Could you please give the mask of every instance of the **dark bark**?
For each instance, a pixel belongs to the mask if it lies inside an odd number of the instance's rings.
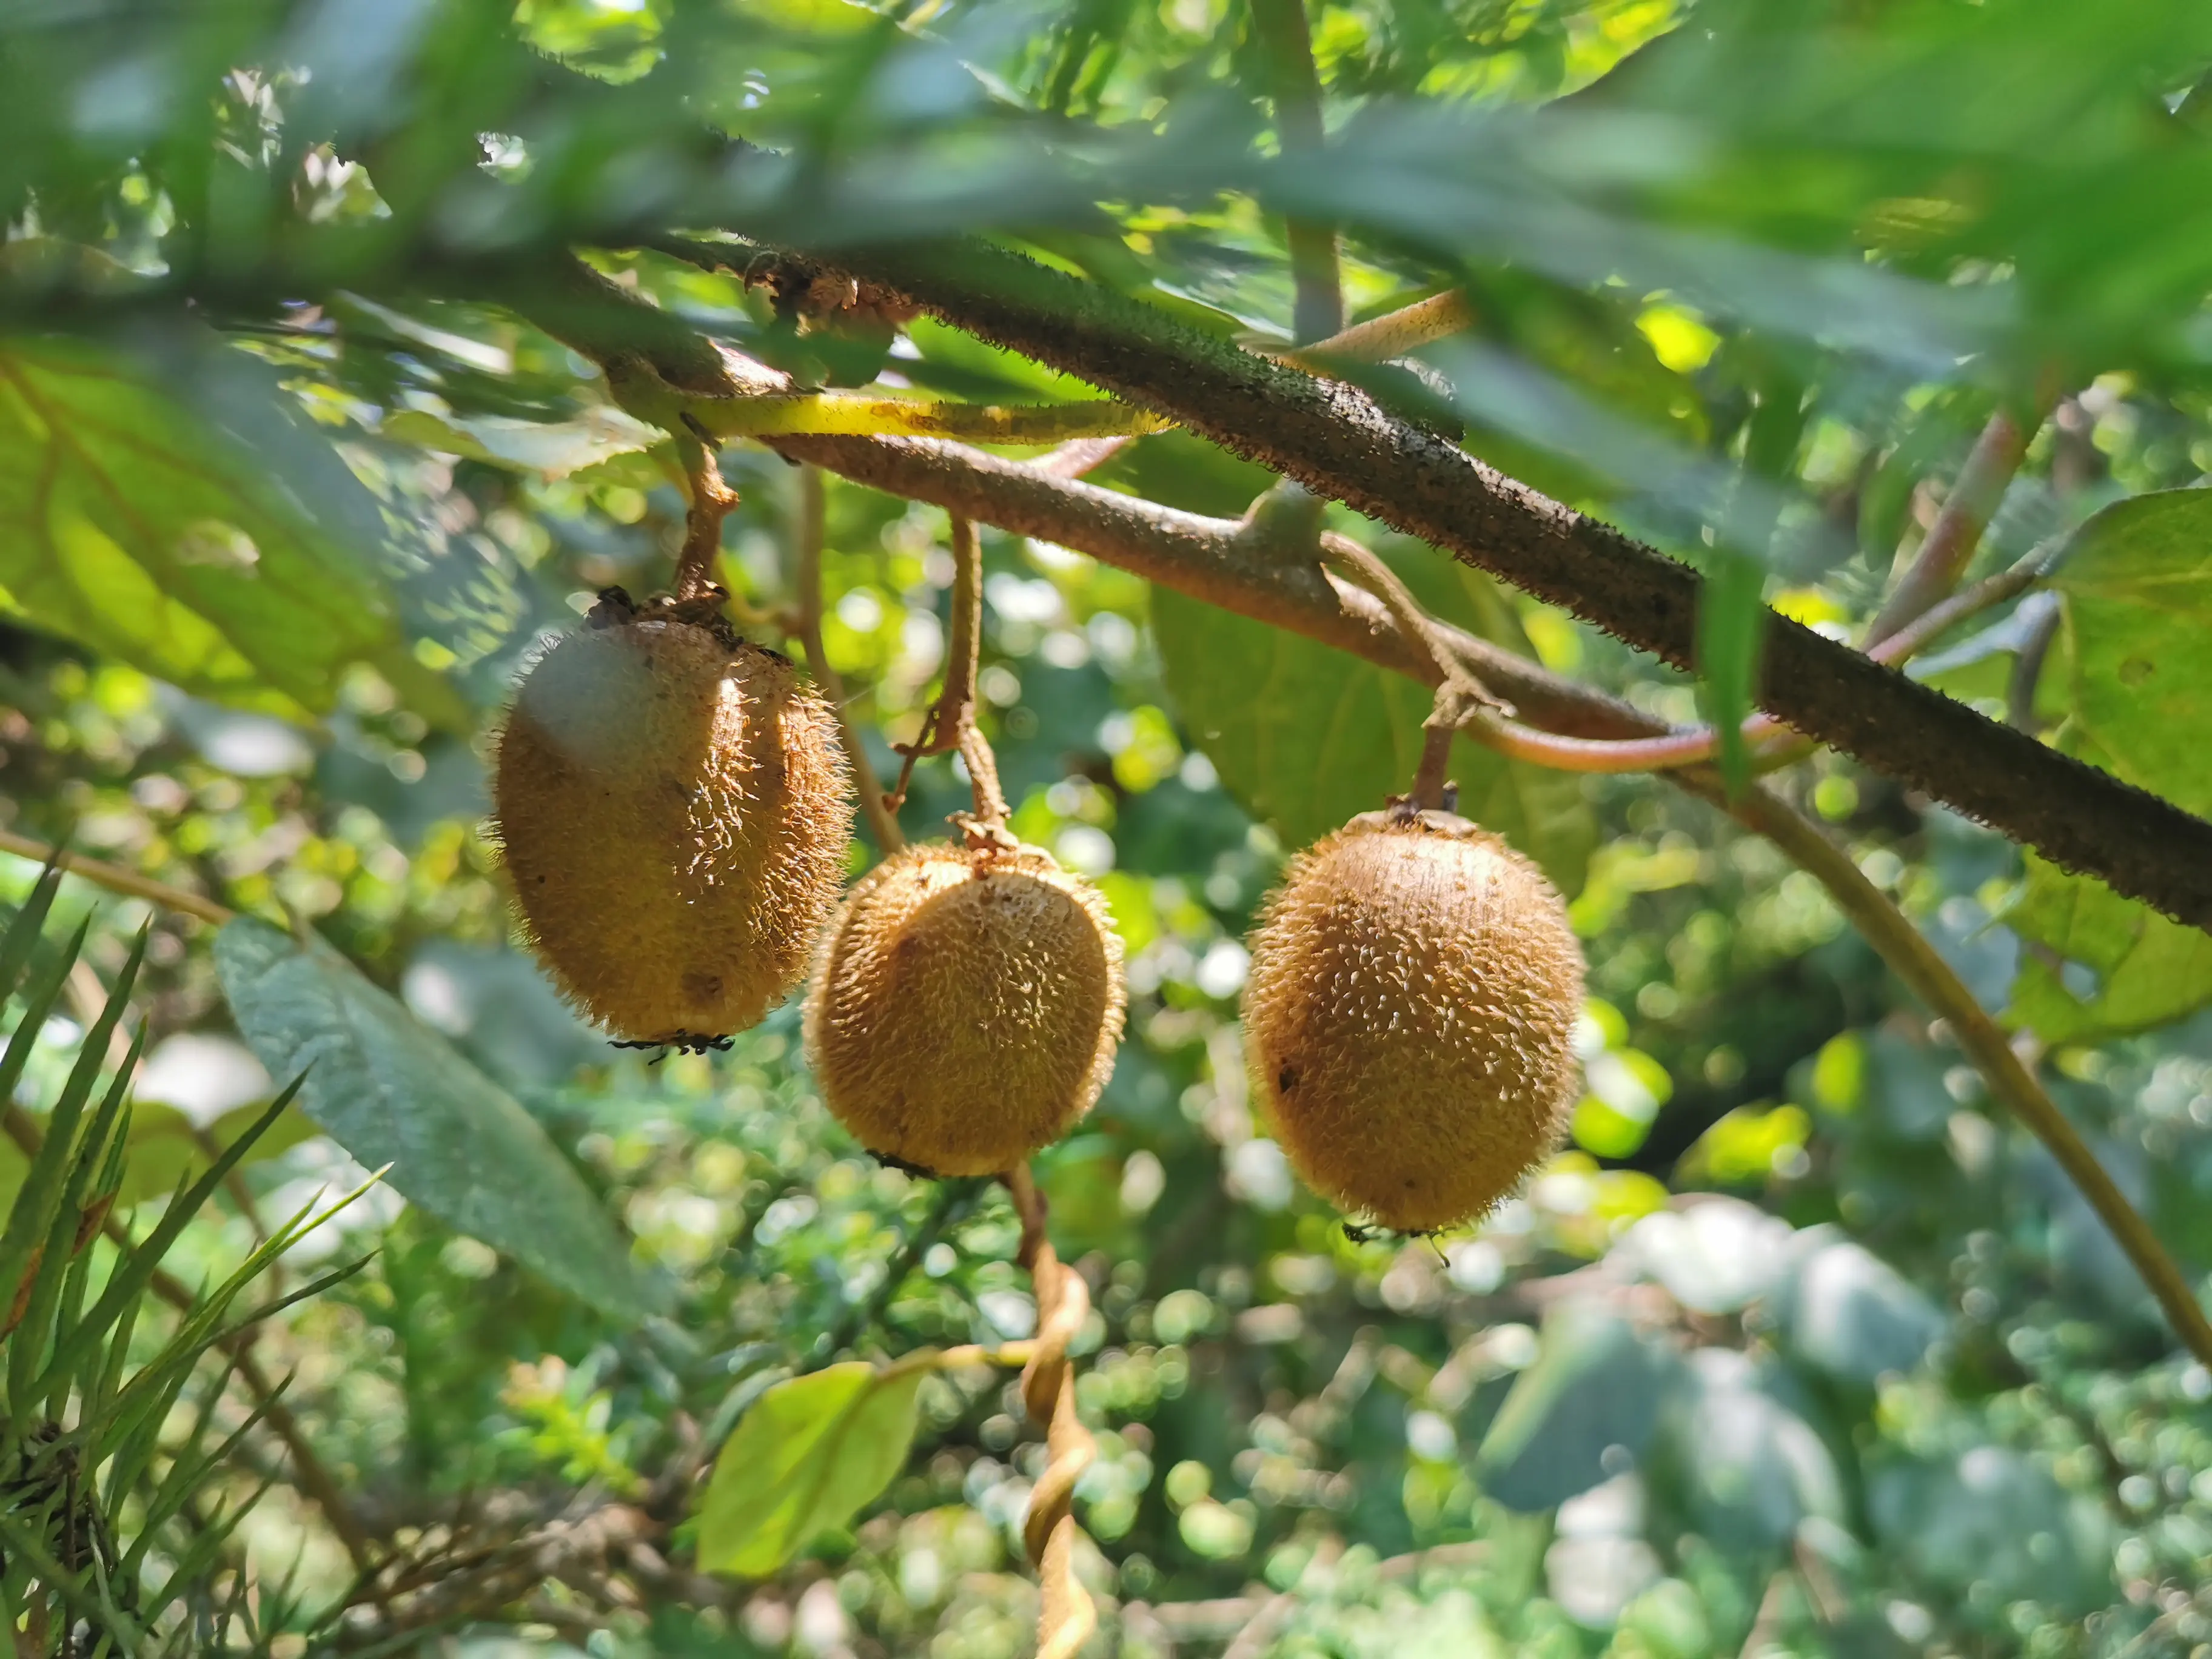
[[[1136,302],[978,243],[840,252],[844,268],[904,295],[947,322],[1170,416],[1231,449],[1565,608],[1681,669],[1692,669],[1700,577],[1693,569],[1496,472],[1446,439],[1399,417],[1357,387],[1310,378],[1188,328]],[[1782,617],[1766,619],[1759,705],[1808,737],[1838,749],[2076,871],[2086,872],[2192,926],[2212,925],[2212,825]]]

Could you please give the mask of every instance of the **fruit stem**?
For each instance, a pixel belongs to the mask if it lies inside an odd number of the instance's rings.
[[[808,463],[799,466],[793,582],[797,600],[796,629],[814,682],[835,710],[841,743],[847,757],[871,832],[884,856],[902,850],[906,841],[881,787],[858,732],[848,717],[842,678],[828,659],[823,636],[823,561],[825,508],[823,481],[820,469]]]
[[[718,586],[714,577],[720,548],[721,526],[728,514],[738,504],[738,494],[726,484],[720,473],[715,445],[696,437],[678,441],[689,483],[690,503],[686,517],[686,532],[678,562],[672,591],[678,602],[707,598]]]
[[[1037,1642],[1037,1659],[1073,1659],[1097,1626],[1095,1604],[1076,1574],[1073,1558],[1079,1529],[1072,1510],[1076,1483],[1096,1455],[1096,1443],[1080,1419],[1070,1344],[1085,1326],[1091,1307],[1088,1286],[1080,1275],[1060,1261],[1045,1233],[1047,1205],[1026,1164],[1018,1164],[1002,1176],[1022,1224],[1018,1261],[1030,1275],[1038,1317],[1035,1347],[1019,1381],[1028,1415],[1046,1431],[1047,1464],[1032,1489],[1024,1529],[1024,1547],[1038,1574],[1042,1596]]]
[[[974,521],[955,514],[950,519],[950,539],[955,568],[944,685],[914,743],[895,746],[905,758],[899,778],[885,805],[894,809],[903,801],[915,763],[921,757],[957,751],[969,769],[977,823],[988,831],[1004,824],[1008,810],[1000,783],[994,753],[975,722],[975,713],[982,605],[980,542]]]
[[[1384,602],[1403,637],[1424,656],[1436,678],[1435,701],[1425,725],[1423,751],[1406,806],[1413,811],[1451,810],[1448,797],[1453,789],[1447,778],[1452,737],[1461,728],[1485,717],[1495,722],[1513,712],[1511,706],[1482,686],[1452,649],[1438,627],[1386,563],[1367,548],[1335,532],[1324,532],[1319,539],[1322,555]]]

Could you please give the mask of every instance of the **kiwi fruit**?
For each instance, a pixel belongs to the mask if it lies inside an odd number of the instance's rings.
[[[1060,1136],[1089,1110],[1109,1077],[1124,1017],[1121,945],[1097,890],[1037,848],[933,843],[911,846],[887,859],[858,884],[824,943],[805,1013],[806,1046],[827,1105],[859,1141],[887,1161],[941,1176],[1003,1172]]]
[[[1572,1034],[1583,1006],[1583,957],[1559,896],[1538,868],[1495,835],[1449,812],[1364,814],[1297,857],[1262,913],[1243,1002],[1245,1047],[1255,1086],[1291,1163],[1310,1186],[1347,1212],[1396,1231],[1425,1233],[1486,1215],[1561,1145],[1581,1085]]]
[[[841,887],[854,810],[833,710],[804,685],[787,658],[739,641],[711,607],[664,600],[639,609],[611,589],[584,629],[561,639],[526,672],[499,738],[494,778],[495,825],[527,937],[558,988],[586,1015],[634,1046],[705,1047],[758,1022],[802,977]]]

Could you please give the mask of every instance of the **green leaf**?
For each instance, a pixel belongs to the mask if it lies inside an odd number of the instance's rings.
[[[273,1076],[305,1076],[301,1101],[310,1116],[364,1165],[392,1165],[388,1184],[441,1221],[498,1249],[606,1314],[631,1322],[654,1310],[631,1266],[625,1243],[584,1182],[525,1109],[428,1027],[319,941],[298,942],[264,922],[244,917],[228,924],[216,937],[216,962],[240,1031]]]
[[[2025,951],[2011,989],[2009,1015],[2049,1042],[2094,1042],[2172,1023],[2212,1001],[2212,938],[2121,896],[2093,877],[2070,874],[2032,853],[2026,854],[2027,881],[2001,919],[2029,943],[2044,948]],[[2078,963],[2097,977],[2094,990],[2084,996],[2068,986],[2061,963]]]
[[[1287,848],[1304,846],[1411,786],[1431,698],[1421,685],[1328,647],[1155,586],[1152,617],[1168,690],[1194,741],[1213,763],[1226,787],[1251,812],[1272,824]],[[1577,778],[1514,762],[1462,739],[1454,748],[1450,775],[1460,785],[1459,811],[1498,833],[1538,861],[1565,895],[1579,891],[1595,839],[1595,823]],[[1450,568],[1433,557],[1425,561],[1450,575]]]
[[[2212,657],[2203,647],[2212,629],[2212,491],[2192,489],[2146,494],[2113,503],[2082,525],[2055,578],[2071,644],[2071,714],[2074,730],[2094,748],[2084,757],[2201,816],[2212,811],[2212,757],[2202,738],[2212,713]]]
[[[328,710],[347,665],[371,661],[419,699],[427,691],[445,716],[447,693],[406,653],[383,587],[364,564],[324,532],[312,513],[276,479],[269,462],[172,398],[115,356],[50,338],[0,339],[0,611],[19,611],[33,623],[198,695],[291,717]]]
[[[842,1526],[881,1494],[904,1466],[916,1425],[922,1366],[908,1364],[883,1370],[855,1360],[777,1384],[757,1401],[721,1449],[699,1511],[697,1559],[705,1570],[750,1577],[763,1577],[781,1568],[823,1531]]]
[[[2212,492],[2194,489],[2148,493],[2112,503],[2081,525],[2053,580],[2064,617],[2064,745],[2075,754],[2198,815],[2212,811],[2212,769],[2201,735],[2212,714],[2212,663],[2202,646],[2212,627]],[[2071,874],[2029,853],[2026,882],[2002,919],[2030,945],[2012,986],[2009,1016],[2050,1042],[2092,1042],[2172,1023],[2212,1001],[2212,937],[2172,921],[2091,877]],[[2068,963],[2090,972],[2094,987],[2069,984]]]

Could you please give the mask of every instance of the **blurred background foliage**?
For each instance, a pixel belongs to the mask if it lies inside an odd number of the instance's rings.
[[[1960,631],[1917,672],[2200,811],[2212,574],[2212,261],[2209,12],[2167,0],[1334,0],[1309,8],[1328,148],[1284,155],[1251,13],[1234,1],[203,0],[0,11],[0,828],[76,848],[257,918],[223,929],[69,881],[58,911],[92,921],[84,974],[33,1044],[14,1103],[39,1121],[145,924],[135,1006],[149,1030],[118,1194],[141,1234],[312,1049],[325,1063],[177,1247],[223,1273],[315,1189],[392,1159],[389,1179],[283,1259],[373,1262],[257,1337],[360,1529],[410,1551],[497,1498],[542,1516],[642,1493],[721,1441],[775,1384],[842,1360],[1024,1336],[1035,1319],[1003,1194],[879,1168],[820,1109],[787,1007],[720,1055],[625,1056],[574,1021],[514,944],[484,827],[483,742],[515,673],[605,585],[663,586],[684,518],[657,437],[608,403],[594,367],[520,318],[562,249],[802,381],[1006,403],[1091,394],[929,319],[875,338],[798,334],[758,294],[652,251],[665,234],[735,219],[820,245],[977,231],[1231,337],[1286,343],[1294,302],[1282,216],[1338,225],[1353,317],[1461,285],[1477,320],[1415,367],[1484,459],[1697,562],[1762,511],[1768,601],[1839,635],[1869,617],[2002,402],[2048,408],[1975,572],[2084,526],[2052,588]],[[1294,1179],[1247,1100],[1235,1016],[1249,923],[1287,852],[1404,785],[1426,702],[1410,683],[1046,544],[988,532],[982,702],[1021,835],[1099,882],[1129,948],[1130,1033],[1097,1114],[1037,1164],[1059,1246],[1092,1285],[1079,1395],[1102,1449],[1079,1494],[1103,1654],[2184,1655],[2212,1642],[2212,1375],[2180,1352],[2100,1224],[1805,873],[1700,804],[1643,778],[1577,780],[1462,749],[1467,807],[1539,858],[1569,895],[1591,969],[1575,1146],[1469,1235],[1357,1243]],[[224,1571],[269,1585],[269,1651],[408,1640],[453,1654],[1016,1656],[1035,1616],[1018,1525],[1042,1453],[1003,1373],[976,1365],[926,1376],[912,1454],[881,1498],[757,1581],[690,1574],[688,1525],[623,1581],[531,1583],[410,1637],[325,1614],[353,1577],[327,1506],[281,1477],[224,1544]],[[2059,1100],[2200,1285],[2212,1251],[2212,950],[2203,939],[1831,756],[1782,776],[2040,1058]],[[825,643],[878,769],[915,730],[941,665],[951,568],[942,514],[738,447],[724,574],[758,638],[793,607],[806,489],[823,489]],[[1698,691],[1571,619],[1335,508],[1442,616],[1680,720]],[[1233,518],[1273,480],[1173,433],[1121,450],[1097,482]],[[902,822],[927,836],[966,793],[945,761],[923,764]],[[285,1464],[256,1425],[217,1474],[240,1498]],[[1794,410],[1779,465],[1745,488],[1753,413]],[[29,896],[36,866],[0,859],[0,896]]]

